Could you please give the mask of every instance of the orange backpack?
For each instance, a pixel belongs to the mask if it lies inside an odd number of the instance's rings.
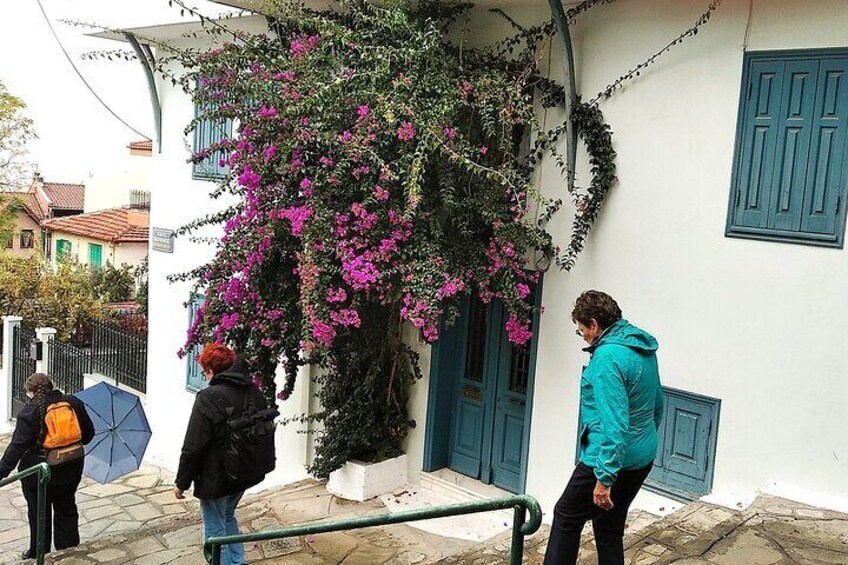
[[[82,437],[81,428],[76,413],[68,401],[61,401],[48,406],[45,417],[46,433],[43,443],[43,447],[47,450],[70,446],[81,442]]]

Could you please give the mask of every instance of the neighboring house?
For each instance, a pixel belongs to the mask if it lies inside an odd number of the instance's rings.
[[[483,332],[497,332],[490,348],[503,342],[502,329],[482,312],[465,333],[451,332],[436,347],[419,346],[425,378],[415,385],[409,413],[418,423],[406,442],[411,476],[445,467],[506,489],[535,495],[549,514],[571,471],[576,450],[581,366],[587,363],[569,317],[575,297],[586,288],[605,289],[617,298],[627,318],[659,338],[661,375],[668,392],[661,448],[650,483],[657,492],[689,499],[705,495],[723,504],[747,503],[764,490],[833,507],[848,508],[848,409],[848,355],[841,353],[848,326],[848,257],[844,248],[848,142],[848,12],[842,2],[725,0],[706,26],[642,72],[640,77],[600,105],[613,132],[619,179],[573,272],[547,271],[541,301],[545,309],[529,352],[514,351],[511,368],[498,372],[497,363],[466,363],[468,355],[491,356],[491,348],[455,355],[438,355],[449,342],[462,347]],[[203,298],[190,296],[190,283],[168,283],[167,276],[191,270],[213,256],[215,246],[180,237],[172,253],[153,253],[150,259],[150,345],[147,409],[154,432],[149,451],[153,459],[173,469],[177,464],[182,436],[200,376],[192,359],[176,357],[190,320],[184,302],[194,310]],[[573,30],[579,90],[587,99],[690,27],[704,8],[704,2],[647,0],[599,5],[580,17]],[[152,160],[153,226],[173,230],[222,205],[205,196],[212,186],[204,180],[227,172],[186,163],[194,138],[183,131],[195,114],[191,99],[167,79],[156,82],[162,113],[162,140]],[[291,425],[279,429],[278,481],[301,478],[312,454],[308,438]],[[204,48],[200,25],[178,24],[131,30],[139,36]],[[510,33],[509,25],[487,8],[475,8],[472,40],[484,42]],[[534,25],[551,17],[545,2],[508,2],[503,9],[521,25]],[[308,369],[291,399],[281,405],[285,416],[311,410]],[[543,193],[568,200],[554,163],[545,163],[539,177]],[[572,221],[566,208],[552,224],[555,241],[567,242]],[[562,52],[554,39],[549,74],[562,80]],[[247,30],[266,29],[262,17],[226,20]],[[490,367],[459,384],[451,378],[465,366]],[[578,184],[588,185],[589,173],[585,160],[578,166]],[[564,117],[548,111],[544,126],[554,127]],[[463,419],[471,402],[480,419]],[[651,507],[652,498],[642,497],[636,506]],[[502,388],[497,375],[515,377]]]
[[[50,249],[50,234],[42,228],[42,223],[47,219],[71,216],[82,213],[85,190],[85,186],[81,184],[45,182],[40,174],[36,174],[29,188],[21,192],[3,192],[3,196],[9,199],[16,199],[23,205],[23,209],[17,213],[17,223],[14,235],[10,241],[2,242],[5,250],[28,259],[40,251],[49,257]]]
[[[135,267],[140,266],[146,256],[149,236],[149,214],[145,211],[126,208],[121,208],[83,214],[66,218],[60,218],[44,221],[43,226],[51,232],[53,248],[51,255],[51,264],[56,265],[66,261],[74,261],[93,267],[104,267],[107,263],[118,267],[125,264]]]
[[[129,144],[127,157],[117,162],[111,171],[97,174],[86,180],[86,187],[84,207],[84,212],[87,213],[129,206],[138,209],[149,210],[150,204],[150,174],[152,150],[152,141],[137,141]]]
[[[25,258],[30,258],[40,250],[42,238],[40,224],[45,214],[34,194],[25,192],[0,192],[1,205],[5,208],[15,205],[21,206],[15,214],[15,223],[13,231],[6,240],[0,243],[4,251]]]

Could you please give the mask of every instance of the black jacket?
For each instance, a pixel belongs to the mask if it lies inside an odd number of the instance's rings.
[[[45,454],[39,441],[46,425],[39,414],[38,400],[32,399],[23,408],[17,417],[15,429],[10,443],[0,461],[0,478],[6,478],[17,465],[20,471],[45,461]],[[80,425],[83,444],[89,444],[94,435],[94,427],[83,402],[73,396],[64,396],[60,390],[52,390],[47,397],[47,405],[63,401],[68,401],[76,414]],[[79,481],[83,471],[84,459],[51,468],[51,484],[75,483]],[[27,478],[32,481],[36,480],[34,476]]]
[[[175,483],[180,490],[186,491],[194,483],[194,497],[201,499],[215,499],[241,492],[261,482],[264,478],[264,472],[242,477],[236,482],[229,481],[224,474],[222,446],[227,433],[226,415],[222,406],[213,397],[213,393],[221,395],[234,410],[234,415],[241,414],[247,394],[256,406],[265,406],[266,402],[263,394],[252,381],[245,363],[239,359],[232,367],[214,376],[207,387],[197,393],[185,437]]]

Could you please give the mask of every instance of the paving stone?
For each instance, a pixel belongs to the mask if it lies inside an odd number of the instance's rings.
[[[149,537],[131,542],[127,544],[127,548],[132,555],[137,558],[147,555],[151,553],[165,549],[164,545],[158,541],[155,537]]]
[[[103,485],[99,484],[93,484],[82,489],[80,491],[95,497],[104,498],[109,498],[132,491],[133,487],[112,483]]]
[[[825,515],[823,511],[819,510],[807,509],[799,509],[794,513],[799,517],[811,519],[824,519]]]
[[[121,550],[113,548],[99,551],[90,555],[91,558],[98,562],[102,563],[112,561],[126,556],[125,552]]]
[[[130,487],[141,489],[149,489],[158,485],[160,480],[158,476],[150,475],[142,475],[129,478],[125,481],[125,484]]]
[[[143,503],[145,502],[145,499],[135,494],[126,494],[118,496],[114,499],[114,503],[119,505],[123,507],[127,507]]]
[[[718,565],[777,565],[786,562],[783,554],[767,539],[752,531],[744,531],[740,534],[733,536],[725,540],[710,553],[709,561]]]
[[[126,520],[118,520],[113,522],[103,531],[101,535],[108,535],[131,531],[136,530],[143,525],[140,521]]]
[[[202,525],[197,525],[185,526],[175,531],[164,534],[164,540],[167,547],[172,548],[184,547],[188,545],[196,545],[200,544],[202,537]]]
[[[121,507],[109,504],[111,505],[106,505],[81,511],[88,520],[93,521],[98,519],[117,515],[123,513],[123,509]]]
[[[163,516],[163,512],[153,505],[149,503],[145,503],[125,508],[125,510],[134,520],[145,521]]]

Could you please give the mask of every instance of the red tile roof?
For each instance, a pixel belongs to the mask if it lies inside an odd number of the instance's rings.
[[[20,200],[24,207],[24,211],[39,225],[43,220],[47,218],[47,212],[46,208],[34,192],[19,192],[9,191],[7,192],[0,192],[0,196],[10,199],[16,198]]]
[[[56,183],[44,182],[43,189],[45,193],[51,202],[54,208],[68,210],[78,210],[82,211],[84,208],[84,202],[85,186],[81,184]]]
[[[119,208],[48,220],[42,224],[54,232],[63,232],[111,243],[147,242],[149,238],[149,213],[141,211]]]

